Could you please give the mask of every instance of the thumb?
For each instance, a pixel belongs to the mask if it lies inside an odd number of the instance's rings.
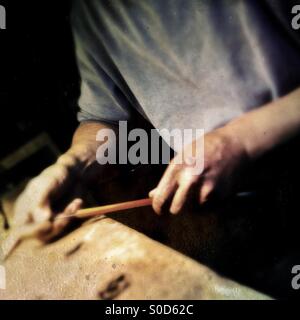
[[[153,198],[155,194],[157,189],[156,188],[152,190],[151,190],[148,195],[149,195],[150,198]]]
[[[45,204],[47,205],[37,207],[32,211],[31,216],[34,223],[41,223],[50,220],[50,219],[52,215],[53,214],[49,204]]]

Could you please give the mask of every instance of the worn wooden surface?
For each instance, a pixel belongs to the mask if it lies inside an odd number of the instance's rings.
[[[87,223],[60,240],[44,246],[37,240],[28,240],[23,242],[13,253],[4,264],[6,271],[6,290],[0,290],[0,299],[263,299],[267,297],[250,289],[220,277],[209,269],[187,257],[150,239],[143,235],[109,218],[105,218]]]

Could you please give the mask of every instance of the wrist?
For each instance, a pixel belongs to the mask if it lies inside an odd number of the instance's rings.
[[[247,135],[247,131],[245,131],[245,127],[243,123],[238,119],[236,119],[219,129],[223,132],[222,133],[235,147],[243,156],[249,160],[253,158],[250,145],[248,140],[249,136]]]
[[[59,157],[56,163],[62,166],[73,173],[77,176],[80,176],[89,165],[93,162],[93,158],[94,158],[91,153],[86,148],[82,147],[71,147],[68,151]]]
[[[258,158],[266,152],[270,147],[268,144],[268,140],[269,130],[263,128],[255,118],[252,114],[249,114],[237,119],[235,119],[226,126],[226,131],[230,132],[231,136],[235,136],[240,142],[242,144],[249,159],[254,160]]]

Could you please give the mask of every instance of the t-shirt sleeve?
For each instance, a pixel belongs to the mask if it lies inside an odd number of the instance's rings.
[[[74,5],[72,16],[72,27],[77,61],[81,79],[81,94],[79,100],[79,111],[77,117],[80,122],[85,121],[100,121],[115,124],[119,121],[126,120],[130,120],[131,112],[129,104],[123,93],[109,75],[109,66],[105,65],[105,71],[101,59],[104,54],[101,49],[101,44],[94,43],[100,40],[94,35],[93,21],[88,15],[88,8],[84,6],[85,1],[74,1],[78,3]]]

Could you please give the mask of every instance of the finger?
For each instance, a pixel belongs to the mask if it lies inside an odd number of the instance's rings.
[[[154,194],[153,195],[153,207],[154,211],[158,214],[160,214],[163,206],[166,202],[171,196],[174,192],[177,186],[176,174],[179,169],[180,168],[172,163],[171,163],[167,169],[161,180],[158,185]]]
[[[211,194],[214,188],[214,183],[210,181],[211,182],[205,182],[202,186],[199,191],[199,203],[202,204],[203,204],[208,201],[209,197]]]
[[[173,199],[170,210],[171,214],[178,214],[182,209],[187,200],[188,196],[190,192],[191,186],[192,188],[192,183],[188,182],[184,182],[186,183],[182,183],[178,188]]]
[[[65,209],[60,215],[65,217],[68,218],[72,217],[76,212],[78,210],[82,207],[83,203],[83,200],[80,198],[76,198],[69,203]]]
[[[41,234],[41,239],[46,242],[60,235],[74,218],[74,213],[82,207],[83,203],[82,199],[76,198],[78,199],[74,199],[71,203],[70,202],[63,212],[57,215],[52,223],[52,227],[50,232],[43,234]]]
[[[156,187],[155,189],[151,190],[148,195],[150,197],[148,198],[153,198],[156,191]]]

